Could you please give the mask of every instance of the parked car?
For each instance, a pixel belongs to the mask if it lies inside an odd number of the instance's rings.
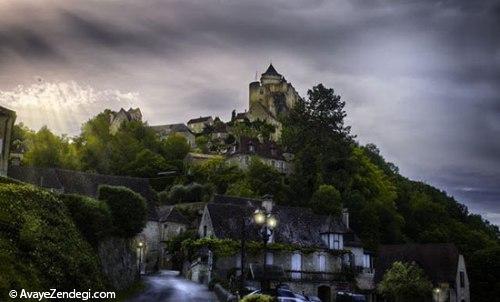
[[[364,295],[351,293],[347,292],[338,292],[336,295],[336,302],[366,302],[366,298]]]
[[[275,297],[278,302],[309,302],[309,300],[301,294],[295,293],[288,289],[284,287],[279,287],[269,292],[265,292],[263,293],[261,290],[257,290],[252,292],[245,296],[245,297],[253,295],[261,294],[266,294]]]
[[[315,296],[306,296],[307,301],[312,302],[323,302],[319,297]]]

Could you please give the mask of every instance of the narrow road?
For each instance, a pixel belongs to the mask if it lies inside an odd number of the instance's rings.
[[[129,302],[172,302],[176,301],[195,302],[213,302],[217,301],[213,292],[208,291],[205,286],[185,279],[177,274],[179,272],[167,271],[161,271],[160,273],[150,276],[143,277],[146,287],[145,291],[126,301]]]

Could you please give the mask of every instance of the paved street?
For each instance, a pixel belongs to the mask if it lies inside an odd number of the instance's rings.
[[[158,274],[144,277],[144,281],[146,284],[146,290],[143,292],[126,301],[129,302],[172,302],[176,301],[195,302],[213,302],[217,301],[213,293],[207,290],[205,286],[187,280],[179,276],[177,272],[167,271],[162,271]]]

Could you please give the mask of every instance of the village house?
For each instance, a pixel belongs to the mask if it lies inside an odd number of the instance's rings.
[[[178,124],[173,124],[161,125],[151,126],[151,127],[159,136],[161,140],[166,139],[169,135],[176,134],[183,136],[191,147],[194,148],[196,145],[195,140],[195,136],[188,126],[182,123],[176,123]]]
[[[212,126],[214,123],[214,119],[210,116],[205,116],[207,117],[202,117],[191,119],[187,122],[187,126],[190,128],[193,133],[198,134],[202,133],[206,126]]]
[[[8,167],[10,156],[11,135],[14,124],[16,118],[16,114],[15,112],[4,107],[0,106],[0,176],[6,176],[8,171]]]
[[[270,283],[286,283],[293,291],[318,296],[324,301],[330,301],[338,290],[358,290],[366,293],[369,299],[374,288],[371,253],[364,250],[358,237],[349,227],[349,216],[347,212],[337,218],[313,213],[311,209],[276,205],[269,199],[262,200],[216,195],[213,202],[206,204],[198,230],[199,236],[240,241],[245,233],[245,241],[262,241],[259,235],[259,228],[252,220],[253,213],[258,209],[265,209],[276,217],[278,224],[269,238],[266,256],[266,262],[270,270],[283,272]],[[241,253],[236,251],[235,255],[206,260],[202,257],[195,259],[190,265],[186,274],[196,281],[207,283],[213,278],[225,278],[232,270],[241,275]],[[264,251],[256,253],[246,253],[245,271],[250,271],[263,263]],[[248,272],[248,279],[250,284],[257,286],[257,280]]]
[[[391,267],[394,262],[398,261],[417,264],[425,273],[434,286],[433,293],[433,301],[438,302],[470,302],[469,280],[463,255],[461,255],[455,245],[451,243],[433,243],[429,244],[413,244],[391,245],[384,245],[379,248],[378,255],[375,266],[375,282],[378,283],[382,280],[384,273]]]
[[[121,126],[123,122],[138,121],[142,121],[142,114],[139,108],[130,108],[126,111],[125,109],[121,108],[118,112],[112,111],[110,113],[110,132],[111,134],[115,134]]]
[[[252,157],[256,157],[264,163],[274,168],[279,172],[283,174],[290,174],[292,171],[291,154],[288,154],[282,151],[281,147],[273,141],[265,141],[257,139],[247,138],[241,138],[232,146],[226,156],[229,163],[236,165],[246,171],[251,161]]]

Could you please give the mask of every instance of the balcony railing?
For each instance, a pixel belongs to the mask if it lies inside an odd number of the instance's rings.
[[[314,282],[334,282],[332,281],[341,282],[345,282],[350,280],[354,277],[353,271],[344,270],[337,272],[327,272],[313,271],[291,270],[285,270],[284,281],[291,281]]]

